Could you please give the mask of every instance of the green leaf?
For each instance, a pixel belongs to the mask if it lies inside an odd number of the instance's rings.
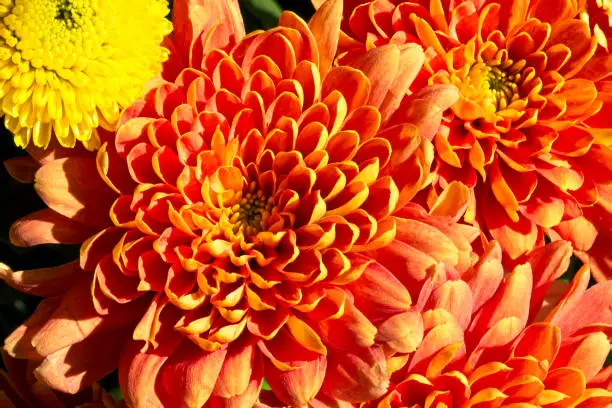
[[[261,390],[271,391],[271,388],[266,379],[264,377],[262,384]]]
[[[249,15],[258,22],[260,27],[266,29],[273,27],[277,24],[279,18],[282,11],[281,7],[276,0],[241,0],[240,4],[245,11]]]

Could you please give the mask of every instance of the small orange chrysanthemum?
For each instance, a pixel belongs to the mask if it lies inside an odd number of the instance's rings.
[[[533,322],[541,303],[540,283],[552,277],[546,275],[554,269],[564,269],[569,261],[570,251],[566,244],[556,243],[534,251],[529,257],[530,263],[519,266],[502,281],[500,272],[487,261],[500,255],[494,248],[479,264],[460,279],[452,279],[442,272],[430,278],[424,285],[417,303],[423,307],[424,338],[418,349],[412,355],[396,355],[390,359],[389,366],[394,372],[387,396],[363,406],[380,408],[429,407],[465,408],[470,407],[543,407],[558,408],[575,407],[588,408],[609,407],[612,402],[612,369],[603,367],[610,348],[612,282],[604,282],[587,289],[590,274],[586,265],[578,274],[561,299],[543,321]]]
[[[428,215],[419,206],[403,208],[428,180],[432,149],[424,135],[438,128],[442,112],[457,100],[454,87],[434,86],[414,95],[411,101],[428,115],[417,115],[401,100],[424,60],[419,46],[387,46],[368,52],[351,67],[332,67],[340,31],[342,1],[327,1],[308,24],[292,13],[283,14],[278,28],[245,36],[236,1],[175,1],[173,54],[163,70],[166,80],[123,113],[116,134],[102,134],[103,144],[96,157],[85,151],[52,150],[36,157],[35,188],[49,208],[18,221],[10,232],[14,244],[82,243],[80,261],[42,271],[18,272],[0,269],[0,277],[19,289],[58,295],[45,300],[30,320],[8,337],[5,348],[15,357],[37,360],[36,376],[54,388],[73,393],[115,367],[120,352],[119,378],[127,403],[135,407],[223,405],[253,407],[264,375],[276,396],[288,406],[325,406],[328,401],[365,401],[384,394],[388,381],[385,352],[412,352],[420,339],[396,328],[418,325],[420,315],[412,311],[410,293],[376,258],[376,251],[394,242],[406,242],[405,262],[422,259],[428,237],[450,235],[461,249],[449,246],[448,262],[472,262],[470,244],[478,235],[476,228],[455,224],[465,206],[468,192],[460,183],[450,184]],[[11,172],[22,180],[28,169],[23,160],[12,161]],[[412,228],[423,224],[423,234]]]
[[[32,373],[32,365],[24,360],[18,360],[10,357],[2,352],[2,360],[8,371],[0,370],[0,408],[38,408],[43,407],[66,408],[113,408],[117,406],[112,397],[103,391],[97,383],[75,395],[61,393],[53,390],[36,379]]]
[[[445,117],[443,125],[433,139],[436,150],[436,174],[430,198],[451,181],[460,181],[472,188],[475,204],[465,219],[478,223],[488,236],[498,241],[511,259],[516,259],[543,241],[543,235],[560,236],[573,242],[577,253],[594,262],[596,278],[602,280],[612,272],[610,255],[595,250],[594,242],[599,232],[602,237],[610,237],[610,224],[600,220],[611,218],[612,151],[610,147],[610,107],[612,83],[609,78],[612,56],[598,44],[587,23],[579,19],[580,7],[572,0],[456,1],[429,0],[401,1],[395,0],[347,1],[346,20],[342,45],[345,52],[340,61],[346,65],[366,50],[388,44],[419,43],[427,50],[425,68],[411,88],[417,89],[424,84],[454,84],[462,95]]]

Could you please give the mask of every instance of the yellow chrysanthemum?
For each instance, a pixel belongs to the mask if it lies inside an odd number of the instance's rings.
[[[172,30],[171,23],[164,18],[169,12],[166,0],[0,0],[0,103],[6,126],[15,136],[16,145],[24,147],[31,143],[40,147],[47,147],[54,132],[61,146],[73,147],[78,139],[89,149],[97,148],[99,141],[95,128],[113,126],[121,107],[128,105],[142,94],[145,83],[161,71],[161,64],[167,57],[167,50],[160,46],[164,36]]]

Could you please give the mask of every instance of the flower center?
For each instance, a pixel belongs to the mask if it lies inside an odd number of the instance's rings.
[[[232,206],[229,219],[233,226],[233,230],[234,234],[241,233],[246,236],[254,235],[265,229],[266,223],[274,208],[274,201],[272,197],[265,197],[263,190],[256,190],[256,185],[253,181],[249,186],[246,194],[241,198],[239,202]]]
[[[103,52],[104,27],[96,20],[95,2],[89,0],[0,0],[0,15],[2,19],[0,23],[0,42],[19,51],[10,53],[15,64],[30,64],[35,68],[43,67],[50,70],[70,69],[76,67],[82,69],[86,64],[87,59],[94,58]]]
[[[57,10],[55,18],[57,20],[63,21],[66,26],[66,28],[71,29],[78,27],[81,19],[82,21],[82,15],[79,9],[73,7],[70,0],[64,0],[57,5]]]
[[[501,66],[489,65],[479,61],[472,66],[468,75],[466,83],[467,87],[464,87],[463,94],[470,99],[480,103],[481,106],[491,112],[496,112],[504,109],[513,101],[519,98],[517,82],[518,74],[508,74]]]

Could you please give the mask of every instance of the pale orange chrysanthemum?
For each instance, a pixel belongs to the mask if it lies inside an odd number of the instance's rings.
[[[412,88],[416,90],[425,84],[452,84],[457,86],[461,94],[459,101],[448,111],[441,128],[433,139],[436,151],[435,177],[429,199],[435,198],[437,191],[451,181],[460,181],[472,188],[475,204],[465,217],[467,221],[477,223],[488,237],[499,241],[509,259],[516,260],[544,240],[544,235],[571,240],[578,255],[592,262],[594,275],[601,281],[611,274],[612,259],[596,240],[606,242],[612,230],[611,218],[612,151],[610,147],[611,55],[598,44],[587,23],[579,19],[581,5],[573,0],[520,0],[506,1],[484,0],[416,0],[412,1],[386,0],[362,1],[346,0],[342,63],[350,65],[352,60],[366,50],[390,44],[417,43],[426,48],[426,64]]]
[[[604,282],[587,289],[590,276],[588,267],[582,268],[561,298],[542,321],[533,321],[539,313],[542,294],[538,287],[544,276],[555,269],[566,269],[571,251],[567,244],[554,243],[530,253],[528,264],[518,266],[503,280],[491,258],[500,257],[499,249],[486,254],[477,267],[458,279],[438,273],[426,281],[416,303],[422,307],[424,330],[423,341],[414,353],[407,355],[393,355],[388,364],[394,372],[386,397],[361,405],[370,408],[438,407],[459,408],[477,407],[556,408],[603,408],[612,405],[612,369],[603,367],[610,348],[612,317],[612,282]]]
[[[429,214],[417,205],[405,206],[428,180],[432,149],[425,135],[440,125],[441,113],[457,99],[453,86],[431,87],[414,96],[414,103],[429,113],[419,117],[399,104],[424,59],[418,46],[388,46],[366,53],[354,68],[333,66],[342,12],[342,1],[328,1],[308,24],[292,13],[284,13],[277,28],[245,36],[236,1],[175,1],[172,54],[163,71],[167,82],[161,83],[123,113],[116,134],[104,134],[97,158],[85,151],[57,149],[36,157],[35,189],[50,208],[16,221],[10,233],[14,243],[26,245],[49,242],[82,243],[80,261],[42,271],[16,272],[0,269],[0,276],[15,287],[43,294],[52,288],[60,293],[44,301],[32,318],[8,337],[5,347],[13,356],[37,361],[36,375],[45,383],[72,393],[116,367],[127,404],[136,407],[181,406],[254,406],[264,376],[278,399],[291,406],[325,406],[330,401],[365,401],[382,395],[387,387],[386,351],[412,352],[420,340],[395,329],[399,323],[418,325],[420,315],[413,312],[408,290],[375,256],[377,250],[397,241],[416,244],[413,254],[406,252],[406,263],[421,253],[418,243],[426,242],[432,231],[462,243],[461,250],[449,247],[449,259],[470,263],[471,243],[479,234],[475,228],[456,224],[467,197],[466,187],[452,182]],[[26,159],[9,165],[19,179],[24,175]],[[412,227],[426,225],[423,235]]]

